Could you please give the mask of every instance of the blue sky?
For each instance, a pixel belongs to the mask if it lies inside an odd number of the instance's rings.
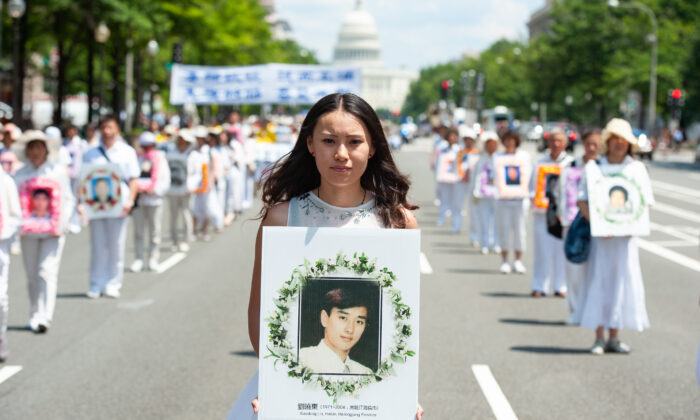
[[[502,37],[527,40],[527,22],[531,13],[544,5],[545,0],[364,0],[364,6],[375,18],[382,47],[382,58],[387,67],[416,70],[456,58],[467,52],[478,52],[484,50],[492,43]],[[317,57],[323,62],[330,61],[344,15],[355,7],[356,0],[276,0],[277,13],[291,24],[295,39],[304,46],[316,52]]]

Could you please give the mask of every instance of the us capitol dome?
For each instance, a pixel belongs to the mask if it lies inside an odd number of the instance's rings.
[[[362,89],[361,96],[366,100],[376,109],[386,109],[390,111],[399,111],[402,107],[409,90],[410,83],[418,78],[418,73],[405,70],[393,70],[385,68],[381,58],[381,47],[374,17],[364,9],[362,0],[356,0],[355,9],[345,15],[334,51],[333,64],[360,67],[362,71]]]

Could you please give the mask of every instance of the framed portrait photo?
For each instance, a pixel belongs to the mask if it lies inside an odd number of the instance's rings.
[[[457,171],[461,178],[463,179],[466,175],[468,171],[472,171],[479,159],[479,154],[474,152],[470,153],[466,150],[461,150],[457,155]]]
[[[522,157],[515,155],[504,155],[500,156],[496,156],[494,160],[496,185],[498,192],[499,199],[520,199],[529,197],[529,190],[530,172],[528,162]]]
[[[266,227],[263,231],[261,284],[261,316],[259,374],[260,420],[358,417],[369,417],[382,420],[413,419],[416,411],[418,384],[418,348],[420,231],[416,230]]]
[[[586,176],[587,180],[591,230],[591,235],[596,237],[607,236],[646,236],[650,234],[649,217],[649,205],[653,203],[653,197],[647,172],[641,163],[635,162],[619,172],[615,171],[604,173],[596,163],[586,165]]]
[[[452,151],[438,153],[436,160],[436,178],[438,182],[451,183],[459,182],[461,178],[457,170],[457,155]]]
[[[166,158],[170,171],[171,181],[168,193],[170,195],[183,196],[187,194],[188,164],[186,155],[176,154],[167,154]]]
[[[584,168],[571,166],[563,169],[560,177],[559,188],[560,188],[559,197],[561,197],[559,209],[562,220],[562,225],[569,226],[574,219],[579,210],[577,205],[578,197],[578,189],[584,174]]]
[[[139,190],[144,191],[154,188],[157,182],[158,167],[158,161],[157,150],[152,150],[140,156],[139,157],[140,174],[137,183]]]
[[[87,164],[83,166],[78,191],[79,200],[84,206],[89,219],[96,219],[121,217],[123,209],[123,195],[129,193],[124,190],[119,165],[111,162],[106,164]]]
[[[549,200],[546,194],[548,190],[552,188],[554,181],[558,180],[561,173],[561,167],[557,164],[542,164],[537,166],[537,169],[535,183],[535,188],[534,205],[537,209],[546,210],[549,204]]]
[[[36,177],[25,180],[19,187],[20,206],[22,211],[22,223],[20,231],[22,235],[52,235],[57,236],[61,234],[61,222],[62,218],[61,209],[61,188],[59,182],[53,179],[45,177]]]

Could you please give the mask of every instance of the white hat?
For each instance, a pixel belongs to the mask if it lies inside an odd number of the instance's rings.
[[[499,141],[499,137],[497,133],[493,131],[485,131],[481,134],[480,138],[480,141],[484,143],[490,140],[497,141]]]
[[[614,135],[626,140],[631,146],[630,152],[635,153],[638,149],[638,140],[634,135],[630,123],[624,119],[618,118],[613,118],[608,122],[606,126],[602,131],[602,144],[604,150],[600,153],[603,153],[607,147],[608,140]]]
[[[154,146],[156,143],[156,135],[149,131],[145,131],[140,134],[139,139],[139,145],[142,146]]]
[[[471,138],[476,140],[477,139],[477,135],[475,130],[465,125],[460,125],[459,128],[459,132],[460,138]]]
[[[196,142],[196,139],[190,130],[184,128],[178,131],[177,137],[181,138],[187,142],[192,144]]]
[[[60,129],[54,126],[50,126],[45,129],[44,135],[45,134],[47,138],[52,139],[62,139],[62,135]]]
[[[48,162],[55,162],[58,158],[60,149],[62,145],[62,141],[60,137],[49,137],[39,130],[26,130],[13,145],[12,149],[20,160],[26,163],[28,160],[26,156],[26,146],[33,141],[41,141],[45,143],[48,152],[47,159]]]
[[[207,128],[201,125],[199,125],[195,127],[193,131],[193,135],[197,138],[207,138],[208,136],[208,132]]]

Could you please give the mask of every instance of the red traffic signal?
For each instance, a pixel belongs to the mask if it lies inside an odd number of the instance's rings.
[[[441,84],[442,89],[446,89],[445,90],[449,89],[450,85],[450,82],[447,80],[443,80]]]
[[[683,94],[681,90],[679,89],[673,89],[671,95],[674,99],[679,99],[681,98]]]

